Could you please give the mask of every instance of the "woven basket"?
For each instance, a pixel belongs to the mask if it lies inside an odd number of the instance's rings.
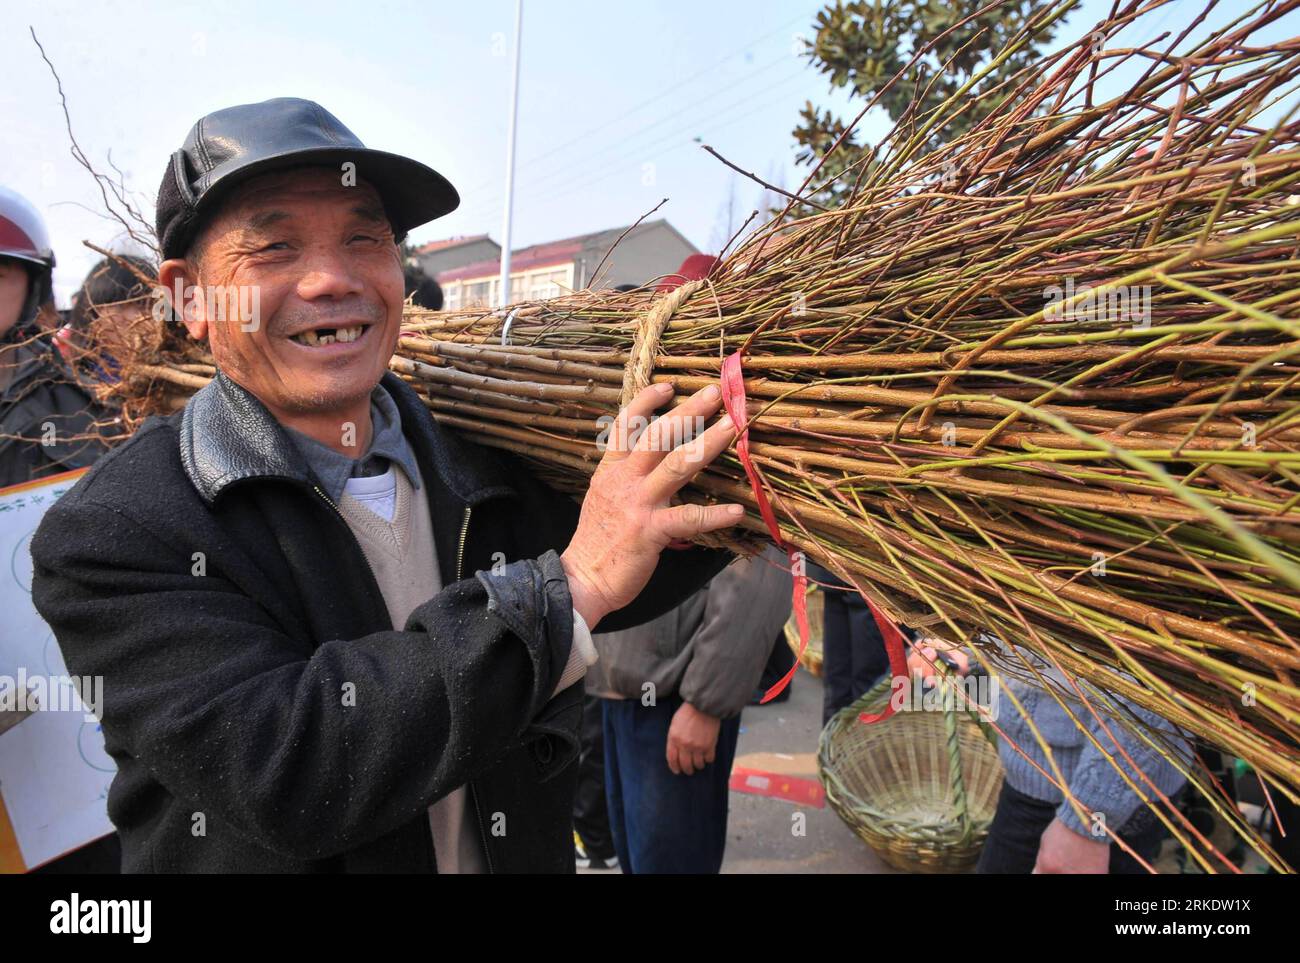
[[[807,647],[802,655],[799,654],[799,633],[797,624],[793,611],[784,627],[784,633],[787,643],[795,653],[804,669],[816,677],[822,677],[823,662],[824,595],[815,584],[809,583],[806,594],[809,631],[809,639]]]
[[[880,722],[865,725],[858,718],[862,712],[879,712],[888,702],[891,694],[888,677],[859,700],[835,715],[820,734],[819,774],[832,808],[884,861],[894,868],[914,873],[953,873],[969,871],[976,863],[995,810],[1003,776],[997,749],[975,716],[966,710],[926,711],[907,708]]]

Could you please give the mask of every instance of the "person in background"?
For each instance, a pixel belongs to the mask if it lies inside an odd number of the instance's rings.
[[[26,198],[0,185],[0,488],[90,465],[107,447],[98,441],[76,440],[72,437],[91,430],[94,422],[106,414],[77,383],[52,347],[39,316],[58,317],[52,309],[52,271],[56,261],[43,220]],[[120,865],[120,843],[116,832],[43,865],[36,874],[117,873]],[[42,444],[46,424],[55,426],[54,443]]]
[[[1006,774],[992,824],[976,872],[986,874],[1028,873],[1127,874],[1147,871],[1101,828],[1116,834],[1149,864],[1158,854],[1166,829],[1111,764],[1114,757],[1149,798],[1154,793],[1114,745],[1117,740],[1139,769],[1171,800],[1181,791],[1187,780],[1176,765],[1105,710],[1114,697],[1104,701],[1085,688],[1091,705],[1106,723],[1105,729],[1090,710],[1068,694],[1071,690],[1057,671],[1030,654],[1043,678],[1063,694],[1065,704],[1096,741],[1096,746],[1045,686],[1001,674],[999,681],[1023,705],[1023,716],[1011,698],[1001,698],[999,751]],[[1159,734],[1170,745],[1165,749],[1184,769],[1192,763],[1191,740],[1173,725],[1149,711],[1127,703],[1126,707],[1149,732]],[[1088,819],[1084,820],[1047,775],[1053,769],[1025,717],[1031,718],[1075,798],[1080,802]]]
[[[889,660],[880,631],[866,602],[844,582],[827,569],[810,562],[807,569],[809,578],[821,583],[824,602],[823,645],[823,727],[840,710],[851,704],[872,688],[889,669]]]
[[[0,488],[91,465],[109,446],[98,433],[98,426],[113,419],[75,379],[72,372],[63,364],[38,318],[43,313],[57,317],[52,310],[52,275],[55,259],[43,219],[26,198],[0,185]]]
[[[605,755],[605,784],[614,848],[625,873],[718,873],[725,851],[730,775],[740,728],[740,716],[762,674],[775,632],[789,618],[792,584],[783,554],[770,547],[762,555],[736,560],[679,607],[640,627],[593,636],[600,659],[589,675],[588,690],[602,696]]]
[[[405,296],[410,299],[415,306],[441,312],[444,302],[443,292],[436,280],[429,276],[419,266],[409,265],[404,269],[405,289]]]
[[[620,866],[614,844],[605,789],[605,777],[602,699],[592,692],[589,675],[583,701],[578,762],[578,781],[574,805],[574,830],[575,860],[577,868],[597,870],[614,870]]]
[[[137,335],[137,325],[151,324],[152,297],[156,286],[156,268],[143,258],[123,254],[104,258],[93,267],[74,296],[68,320],[55,336],[55,343],[67,364],[93,381],[117,381],[118,359],[129,354]]]

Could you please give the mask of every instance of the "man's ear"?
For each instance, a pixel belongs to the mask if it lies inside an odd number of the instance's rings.
[[[164,296],[170,301],[174,315],[182,321],[192,338],[200,342],[208,338],[208,320],[206,316],[206,298],[193,296],[193,289],[198,283],[197,273],[190,262],[182,257],[163,261],[159,268],[159,282],[166,292]]]

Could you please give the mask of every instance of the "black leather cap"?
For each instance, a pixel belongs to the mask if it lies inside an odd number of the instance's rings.
[[[280,169],[305,165],[330,166],[343,174],[343,163],[354,162],[357,181],[370,184],[380,195],[399,241],[412,228],[451,212],[459,205],[460,197],[448,180],[430,167],[400,155],[369,149],[331,113],[312,101],[295,98],[278,98],[262,102],[225,108],[201,118],[190,131],[181,149],[173,153],[159,190],[156,214],[156,231],[164,258],[183,257],[202,223],[234,186],[252,176]]]

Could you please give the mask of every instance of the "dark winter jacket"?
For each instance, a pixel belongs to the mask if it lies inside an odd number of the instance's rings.
[[[149,419],[131,440],[108,454],[50,509],[32,541],[35,605],[54,630],[71,674],[104,676],[102,725],[107,750],[119,765],[107,805],[121,836],[124,871],[435,871],[427,807],[453,789],[467,783],[491,871],[572,872],[571,818],[582,685],[551,696],[567,658],[573,627],[569,587],[558,557],[576,527],[578,504],[544,485],[514,458],[458,439],[435,423],[414,391],[390,371],[383,382],[395,399],[426,485],[444,588],[396,628],[358,543],[280,424],[254,396],[221,374],[174,416]],[[638,600],[600,623],[601,628],[640,624],[675,606],[727,564],[727,554],[695,550],[669,553]]]
[[[77,382],[45,340],[22,343],[4,364],[13,366],[12,377],[0,393],[0,488],[90,465],[109,448],[96,434],[96,421],[102,421],[110,434],[116,430],[108,427],[114,416],[97,404]]]

